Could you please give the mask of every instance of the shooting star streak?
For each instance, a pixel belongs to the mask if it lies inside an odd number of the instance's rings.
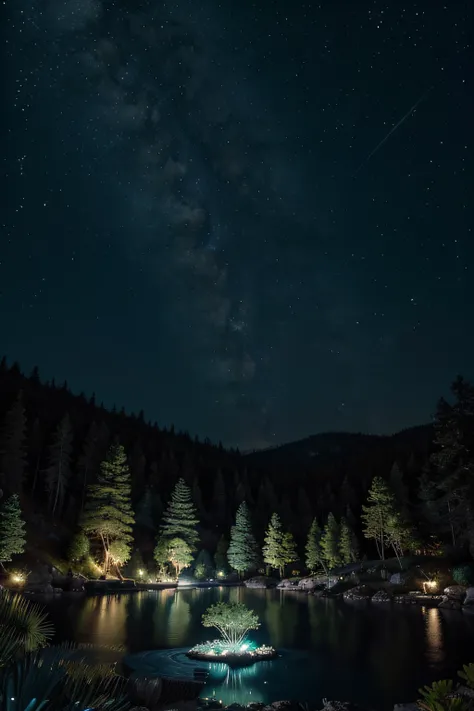
[[[434,87],[430,87],[415,103],[409,110],[392,128],[386,135],[376,146],[362,162],[354,173],[354,177],[358,174],[361,169],[366,165],[373,156],[386,142],[389,138],[410,115],[414,112],[418,105],[422,102],[432,89]]]

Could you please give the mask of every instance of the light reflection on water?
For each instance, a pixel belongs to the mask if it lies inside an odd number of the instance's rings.
[[[209,638],[210,631],[201,626],[202,612],[216,600],[241,601],[257,612],[263,625],[251,637],[258,643],[267,643],[286,651],[281,659],[238,670],[221,669],[222,665],[212,665],[210,679],[204,695],[212,695],[227,702],[269,701],[285,698],[319,701],[322,697],[349,699],[364,705],[388,708],[397,702],[415,699],[420,686],[444,675],[453,677],[462,664],[472,661],[471,652],[474,635],[474,617],[457,612],[396,605],[347,604],[291,592],[237,588],[168,590],[109,597],[64,598],[47,604],[56,627],[58,639],[106,645],[122,645],[129,652],[192,646]]]

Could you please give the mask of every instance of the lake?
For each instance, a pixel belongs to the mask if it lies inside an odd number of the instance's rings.
[[[321,600],[301,593],[224,587],[158,591],[106,596],[55,599],[45,605],[56,627],[56,640],[105,645],[119,645],[132,654],[154,649],[185,648],[219,635],[201,626],[201,615],[210,604],[219,600],[239,601],[256,611],[260,618],[261,628],[250,635],[257,642],[270,644],[282,651],[282,658],[233,672],[221,664],[211,664],[209,681],[202,696],[217,698],[227,704],[286,699],[319,702],[322,698],[348,700],[381,709],[391,709],[394,703],[415,700],[419,686],[445,676],[454,676],[464,663],[474,661],[474,617],[458,612],[424,608],[416,606],[356,604],[333,600]]]

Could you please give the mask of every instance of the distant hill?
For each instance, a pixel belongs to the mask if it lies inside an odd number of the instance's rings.
[[[332,432],[318,434],[279,446],[246,454],[244,460],[250,468],[276,474],[290,474],[305,478],[309,475],[334,471],[347,473],[357,468],[362,472],[368,466],[372,467],[374,461],[380,463],[383,469],[390,467],[395,460],[402,464],[407,464],[409,459],[424,460],[429,451],[433,436],[433,429],[431,425],[424,425],[403,430],[391,436],[381,436],[358,433]]]

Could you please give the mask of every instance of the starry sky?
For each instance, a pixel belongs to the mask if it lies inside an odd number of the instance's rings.
[[[142,408],[149,419],[244,449],[273,445],[330,429],[385,433],[428,421],[438,399],[458,372],[474,378],[473,90],[472,3],[431,0],[422,2],[329,0],[319,3],[272,0],[6,0],[1,9],[4,86],[0,125],[2,145],[0,272],[0,349],[27,371],[37,364],[44,379],[67,380],[71,388],[136,413]]]

